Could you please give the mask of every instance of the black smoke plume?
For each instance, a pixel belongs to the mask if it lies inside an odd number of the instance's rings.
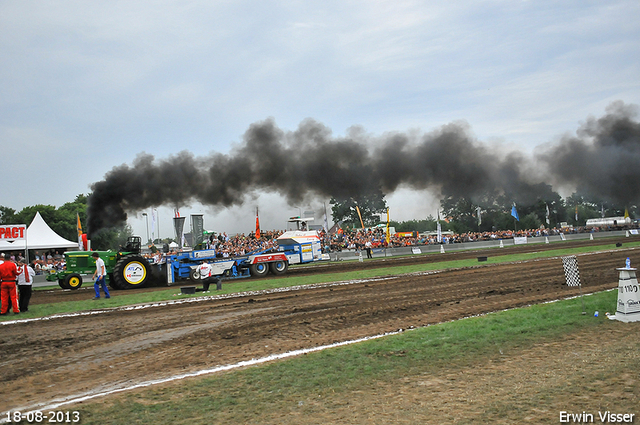
[[[223,207],[242,204],[249,195],[261,191],[280,193],[292,204],[314,197],[353,198],[380,189],[387,195],[402,186],[420,190],[429,190],[441,196],[477,198],[487,193],[505,193],[524,205],[550,191],[550,182],[570,185],[614,201],[627,202],[637,199],[640,182],[640,126],[634,119],[636,108],[619,103],[611,104],[604,118],[587,120],[575,137],[566,138],[529,159],[519,152],[501,152],[474,139],[465,123],[452,123],[426,134],[392,133],[374,137],[355,127],[346,137],[333,137],[329,128],[311,119],[304,120],[294,132],[279,129],[272,119],[252,124],[246,132],[240,145],[230,154],[216,154],[198,157],[187,151],[159,160],[146,153],[139,154],[132,164],[117,166],[107,173],[104,180],[94,183],[88,202],[89,232],[93,234],[103,228],[123,224],[128,213],[159,205],[184,206],[195,200],[205,205]],[[547,168],[546,182],[535,177],[535,169]]]
[[[566,136],[559,143],[536,157],[546,165],[550,172],[550,182],[558,186],[564,185],[576,188],[577,192],[589,195],[591,198],[598,199],[619,205],[631,206],[638,202],[640,191],[640,123],[636,120],[638,109],[636,105],[627,105],[620,101],[608,105],[605,116],[598,119],[590,118],[580,127],[575,136]]]

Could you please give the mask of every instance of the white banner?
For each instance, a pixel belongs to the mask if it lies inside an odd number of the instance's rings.
[[[523,237],[514,237],[514,244],[527,244],[527,237],[525,236]]]

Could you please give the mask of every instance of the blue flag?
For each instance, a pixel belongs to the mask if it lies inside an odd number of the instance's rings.
[[[519,221],[519,217],[517,212],[515,204],[512,206],[511,215],[518,221]]]

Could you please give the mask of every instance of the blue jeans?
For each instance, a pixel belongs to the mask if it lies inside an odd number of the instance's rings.
[[[104,276],[97,278],[95,284],[94,282],[95,296],[96,298],[100,298],[100,288],[101,286],[105,294],[105,298],[110,298],[110,295],[107,286],[105,282],[105,276]]]

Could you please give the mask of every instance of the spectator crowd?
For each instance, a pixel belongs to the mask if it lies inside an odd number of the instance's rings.
[[[415,232],[401,232],[390,235],[389,243],[386,242],[386,229],[382,228],[364,229],[355,229],[349,232],[340,232],[334,235],[327,235],[321,232],[324,250],[328,252],[363,249],[368,247],[375,248],[389,248],[424,245],[447,244],[465,243],[469,242],[513,239],[517,237],[545,237],[563,234],[599,232],[601,228],[571,227],[545,229],[536,229],[495,231],[491,232],[469,232],[460,234],[444,231],[439,242],[436,232],[421,233]]]
[[[65,269],[66,265],[63,250],[52,250],[54,251],[43,252],[35,251],[34,257],[30,262],[31,267],[35,270],[36,274],[45,274],[51,271],[61,271]],[[11,259],[12,262],[25,261],[23,251],[6,253],[7,257]]]
[[[516,237],[526,237],[531,238],[573,233],[598,232],[605,229],[586,227],[571,227],[544,229],[511,230],[488,232],[469,232],[460,234],[449,232],[443,232],[440,243],[435,232],[422,233],[414,232],[403,232],[391,234],[389,242],[386,241],[386,228],[380,227],[367,229],[355,229],[348,231],[339,230],[336,234],[330,234],[322,230],[317,231],[322,243],[322,248],[324,253],[373,248],[389,248],[426,245],[463,243],[479,241],[506,240]],[[211,237],[203,242],[201,249],[215,249],[217,257],[224,258],[241,256],[257,251],[265,251],[271,249],[278,249],[277,238],[283,234],[283,230],[260,231],[260,237],[256,238],[256,233],[230,235],[223,233]],[[60,271],[65,269],[65,260],[62,249],[45,252],[35,251],[35,255],[30,264],[37,274],[44,274],[54,271]],[[167,255],[177,254],[175,250],[167,253],[158,250],[142,254],[152,263],[162,263]],[[8,253],[13,261],[24,259],[22,252]]]

